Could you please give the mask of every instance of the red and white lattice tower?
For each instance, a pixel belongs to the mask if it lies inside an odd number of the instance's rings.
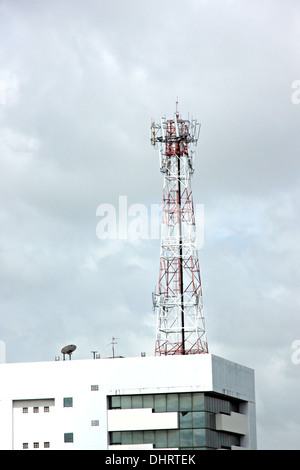
[[[173,119],[161,118],[159,125],[152,121],[151,130],[151,143],[155,146],[159,145],[160,169],[164,176],[162,214],[160,263],[158,292],[153,293],[153,303],[157,316],[155,355],[178,355],[208,353],[208,347],[206,337],[202,298],[202,290],[196,236],[195,216],[191,186],[191,177],[194,171],[194,152],[190,147],[197,144],[200,129],[200,125],[195,119],[183,120],[178,113],[176,104],[176,112]]]

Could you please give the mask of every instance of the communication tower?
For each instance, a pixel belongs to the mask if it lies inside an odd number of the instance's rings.
[[[191,178],[194,171],[194,159],[195,151],[191,149],[191,145],[196,146],[200,130],[200,125],[195,119],[185,120],[179,115],[176,102],[176,111],[173,119],[161,118],[160,123],[151,122],[151,145],[159,147],[160,170],[163,175],[163,193],[160,262],[158,292],[153,293],[153,304],[157,317],[155,355],[179,355],[208,353],[203,310],[202,290],[196,236],[195,217],[191,184]]]

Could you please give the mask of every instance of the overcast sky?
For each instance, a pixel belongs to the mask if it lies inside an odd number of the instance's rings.
[[[177,96],[182,117],[193,115],[202,123],[196,156],[196,168],[192,183],[195,204],[204,204],[204,242],[199,252],[208,342],[211,352],[255,369],[256,383],[258,448],[270,449],[300,449],[300,369],[292,346],[300,337],[299,293],[300,225],[299,155],[300,95],[295,87],[300,79],[300,6],[298,0],[76,0],[0,0],[0,278],[0,339],[5,342],[7,362],[53,360],[65,344],[77,344],[73,359],[92,358],[90,350],[96,350],[104,357],[111,354],[111,337],[117,337],[116,354],[130,356],[154,353],[156,319],[152,309],[152,293],[158,281],[160,239],[100,239],[95,232],[100,219],[96,209],[103,204],[111,204],[119,215],[119,196],[126,196],[128,207],[137,203],[149,209],[151,205],[162,203],[162,182],[157,151],[150,146],[149,135],[150,118],[173,117]]]

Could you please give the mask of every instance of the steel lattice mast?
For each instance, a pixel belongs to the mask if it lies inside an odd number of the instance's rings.
[[[190,149],[191,144],[197,144],[200,129],[200,125],[195,119],[183,120],[178,113],[176,104],[176,112],[173,119],[161,118],[160,124],[151,123],[151,144],[159,147],[160,169],[164,176],[161,233],[161,244],[158,292],[153,294],[153,303],[157,316],[155,355],[198,354],[208,352],[203,311],[202,292],[199,263],[196,241],[196,234],[195,217],[191,185],[191,177],[194,171],[194,151]]]

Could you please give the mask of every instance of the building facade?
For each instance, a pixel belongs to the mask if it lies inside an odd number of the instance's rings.
[[[185,450],[208,449],[256,449],[255,391],[253,370],[210,354],[201,355],[95,359],[28,363],[0,364],[0,449],[43,449],[47,450],[90,449],[125,450],[176,449]]]

